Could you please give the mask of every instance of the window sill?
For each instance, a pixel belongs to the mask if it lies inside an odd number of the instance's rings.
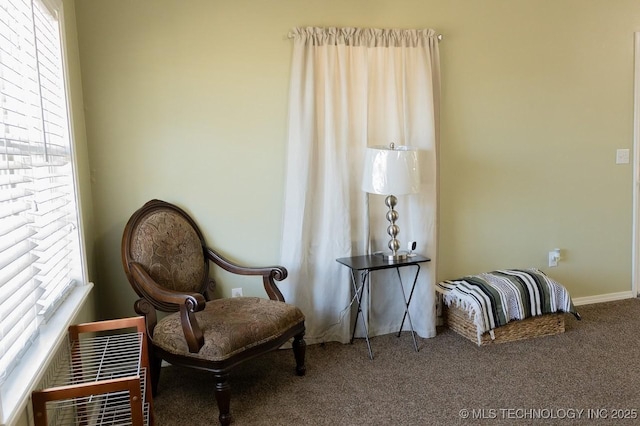
[[[27,351],[19,365],[12,371],[0,390],[0,426],[12,425],[16,423],[27,405],[32,392],[41,380],[58,348],[66,338],[68,329],[84,304],[93,286],[92,282],[74,288],[56,312],[40,330],[39,335]]]

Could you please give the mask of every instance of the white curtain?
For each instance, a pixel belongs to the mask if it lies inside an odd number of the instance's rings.
[[[398,197],[400,240],[404,249],[409,241],[417,241],[417,252],[431,258],[431,263],[423,263],[410,310],[415,331],[422,337],[435,337],[435,295],[437,171],[439,80],[438,35],[431,29],[414,30],[304,27],[292,29],[293,46],[289,105],[288,138],[281,262],[289,271],[288,284],[280,285],[286,300],[300,307],[306,315],[307,341],[312,344],[327,341],[349,342],[355,311],[349,269],[336,262],[336,258],[387,250],[386,213],[383,196],[365,194],[361,189],[362,167],[366,147],[377,145],[409,145],[420,149],[421,193]],[[395,270],[372,272],[370,290],[363,305],[368,320],[370,336],[398,331],[403,317],[404,308]],[[406,290],[412,285],[413,268],[401,268]]]

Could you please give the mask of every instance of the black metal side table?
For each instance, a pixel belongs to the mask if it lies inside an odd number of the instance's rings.
[[[364,255],[358,256],[339,258],[336,261],[350,268],[353,290],[358,304],[356,317],[350,342],[353,343],[358,320],[358,316],[362,317],[365,333],[365,338],[368,348],[369,358],[373,360],[373,354],[370,343],[367,322],[364,317],[361,307],[365,286],[369,294],[370,281],[369,276],[371,271],[394,268],[396,269],[397,274],[405,306],[405,310],[401,325],[397,335],[400,336],[405,321],[408,317],[415,350],[418,351],[417,343],[409,310],[410,303],[414,292],[420,270],[420,263],[429,262],[431,259],[420,255],[412,255],[402,260],[390,261],[379,255]],[[416,271],[408,298],[407,298],[400,272],[400,268],[414,266],[416,266]],[[358,292],[358,284],[360,284],[360,289]],[[359,272],[359,279],[356,277]]]

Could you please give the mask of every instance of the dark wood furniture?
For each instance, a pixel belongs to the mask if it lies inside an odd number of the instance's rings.
[[[231,422],[229,376],[231,371],[242,362],[280,347],[291,339],[296,363],[296,373],[301,376],[305,374],[305,317],[297,307],[286,303],[275,282],[286,278],[287,270],[282,266],[262,267],[245,267],[232,262],[207,246],[200,230],[191,217],[178,206],[159,200],[152,200],[136,211],[125,226],[122,242],[122,261],[127,278],[140,298],[134,305],[135,311],[146,318],[151,366],[152,389],[154,396],[157,390],[162,359],[174,364],[205,370],[212,373],[220,423],[225,426]],[[269,298],[245,297],[212,299],[215,283],[209,276],[209,262],[231,273],[261,277]],[[155,310],[171,313],[159,320]]]

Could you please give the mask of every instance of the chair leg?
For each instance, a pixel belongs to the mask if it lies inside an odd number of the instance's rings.
[[[305,333],[303,332],[293,337],[295,338],[292,344],[294,354],[296,362],[296,374],[299,376],[303,376],[306,372],[305,359],[306,347],[306,343],[303,337]]]
[[[230,403],[231,389],[228,380],[228,374],[214,374],[215,386],[215,396],[219,411],[219,421],[222,426],[226,426],[230,424],[232,419],[230,412]]]
[[[149,373],[151,376],[151,387],[152,397],[157,395],[159,379],[160,378],[161,368],[162,359],[154,354],[154,350],[150,350],[149,357],[149,365],[150,369]]]

